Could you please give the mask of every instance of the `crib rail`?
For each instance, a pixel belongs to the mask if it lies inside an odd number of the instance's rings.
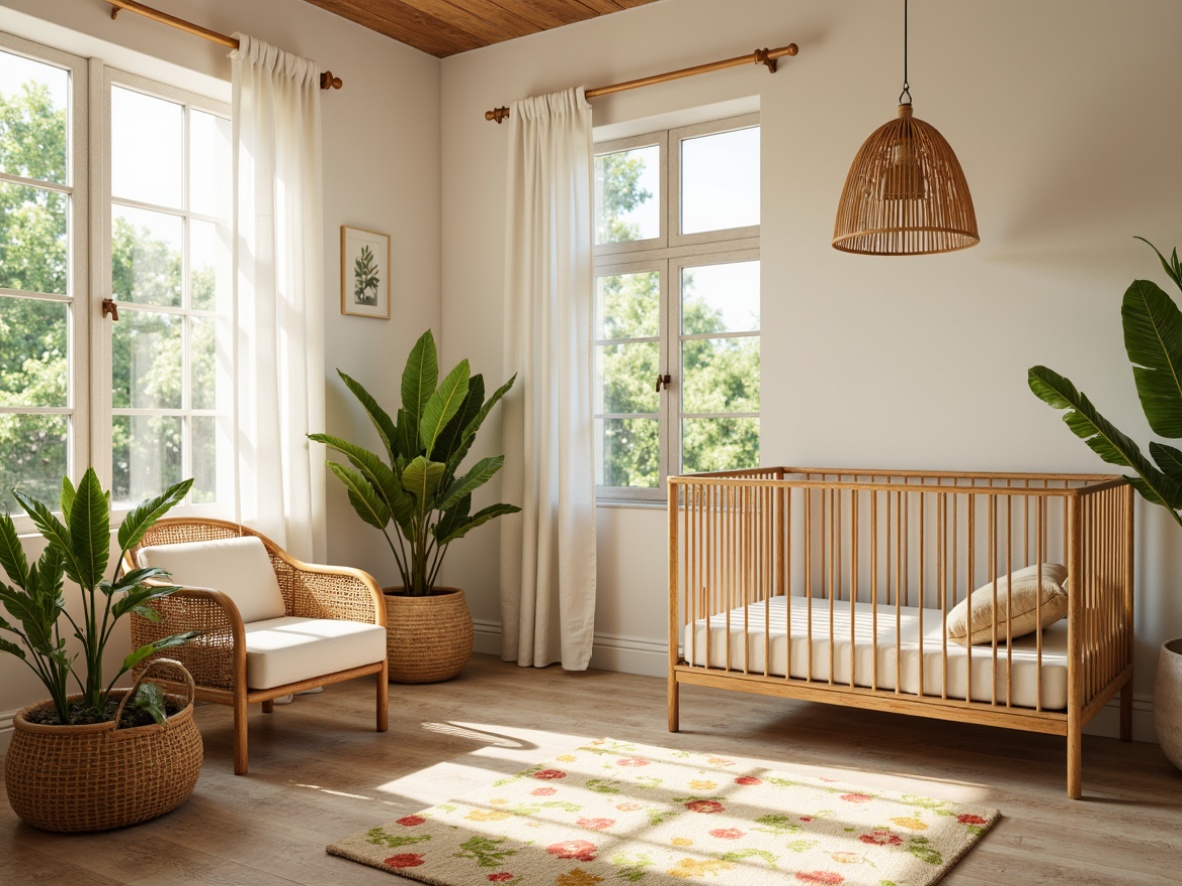
[[[1009,711],[1055,721],[1037,728],[1064,734],[1093,716],[1132,673],[1132,489],[1121,477],[1097,475],[901,472],[823,469],[768,468],[669,478],[670,667],[684,673],[739,675],[752,681],[804,689],[843,690],[865,697],[957,707],[971,711]],[[960,648],[943,629],[948,613],[978,587],[990,586],[994,604],[1013,614],[1013,592],[1005,576],[1023,567],[1056,563],[1068,567],[1065,691],[1047,682],[1044,666],[1052,661],[1041,631],[1015,646],[1012,617],[975,626],[969,609],[968,632],[989,627],[989,642]],[[1014,686],[1014,671],[1033,659],[1035,687],[1025,703]],[[781,610],[788,625],[803,623],[803,636],[774,637],[773,623]],[[1039,594],[1034,614],[1041,622],[1044,604]]]

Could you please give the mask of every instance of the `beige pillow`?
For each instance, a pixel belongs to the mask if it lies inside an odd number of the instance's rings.
[[[996,620],[998,643],[1006,643],[1009,600],[1012,600],[1012,617],[1009,621],[1008,635],[1017,638],[1054,623],[1068,613],[1068,599],[1065,587],[1067,569],[1061,564],[1043,563],[1041,567],[1041,589],[1038,564],[1015,571],[1008,576],[999,576],[996,583],[996,612],[994,606],[994,584],[991,580],[955,606],[946,616],[946,631],[949,639],[965,645],[968,626],[968,606],[972,606],[972,632],[969,644],[992,643],[994,624]],[[1041,611],[1037,606],[1041,596]]]
[[[174,583],[187,587],[216,589],[228,595],[238,608],[244,623],[286,616],[285,605],[268,553],[261,540],[253,535],[225,539],[172,544],[140,548],[137,558],[139,565],[159,567],[169,572]]]

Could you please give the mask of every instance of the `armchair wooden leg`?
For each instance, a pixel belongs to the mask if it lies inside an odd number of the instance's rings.
[[[273,713],[274,707],[274,699],[270,700],[267,700],[262,703],[262,710],[264,714],[269,714]]]
[[[389,690],[388,675],[388,664],[376,675],[376,732],[384,732],[388,731],[388,694]]]
[[[248,710],[245,691],[240,691],[235,693],[233,709],[234,713],[234,771],[236,775],[246,775],[248,770],[248,741],[247,720]]]

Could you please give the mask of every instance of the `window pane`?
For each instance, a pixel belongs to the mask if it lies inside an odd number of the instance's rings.
[[[216,310],[219,304],[229,305],[231,276],[230,227],[202,221],[192,221],[190,225],[191,307],[200,310]]]
[[[112,287],[116,300],[157,306],[180,307],[182,302],[182,220],[176,216],[117,205],[112,206],[113,219],[112,248]]]
[[[597,483],[601,486],[655,488],[659,485],[659,440],[658,421],[654,418],[636,418],[632,419],[596,419],[597,459],[598,470]]]
[[[33,187],[0,182],[0,288],[56,294],[68,294],[68,240],[67,223],[68,197],[61,193]],[[0,143],[3,142],[3,125],[0,119]]]
[[[111,120],[112,196],[179,209],[182,203],[183,111],[182,105],[115,86],[111,93]]]
[[[595,413],[656,413],[659,407],[659,398],[655,383],[658,370],[659,346],[657,341],[597,346]]]
[[[682,457],[682,473],[691,473],[759,467],[759,418],[716,418],[711,419],[684,419],[682,423],[683,442]]]
[[[596,315],[598,319],[596,334],[597,339],[617,339],[659,336],[660,288],[660,273],[655,271],[597,277],[596,283]]]
[[[216,409],[216,321],[210,318],[193,318],[190,346],[191,396],[193,409]]]
[[[69,71],[0,50],[0,117],[5,123],[5,129],[0,131],[0,171],[16,176],[60,184],[68,182],[67,106],[70,76]]]
[[[682,342],[682,412],[690,413],[758,412],[760,408],[759,378],[760,374],[760,340],[756,337],[697,339]]]
[[[682,312],[682,333],[687,335],[726,332],[758,331],[760,327],[760,263],[755,261],[682,268],[681,284]]]
[[[660,149],[658,144],[635,149],[596,155],[595,163],[596,243],[613,243],[657,238],[660,234]]]
[[[68,472],[69,417],[62,415],[24,415],[0,414],[0,494],[0,513],[6,512],[14,516],[24,512],[11,494],[14,486],[22,493],[44,502],[57,509],[60,497],[62,479]]]
[[[216,501],[217,476],[216,471],[216,419],[211,416],[199,416],[191,419],[192,433],[192,455],[191,460],[194,483],[190,493],[190,500],[194,503],[211,503]]]
[[[113,482],[112,495],[117,504],[137,503],[146,498],[160,494],[169,486],[181,481],[181,418],[173,416],[114,416],[112,430]]]
[[[112,399],[114,408],[179,409],[182,404],[182,358],[181,337],[182,321],[179,316],[145,311],[125,310],[119,322],[113,324],[112,361]]]
[[[760,131],[758,127],[681,140],[681,232],[687,234],[755,225],[760,224]]]
[[[223,218],[230,218],[231,184],[231,121],[205,112],[193,110],[191,114],[190,153],[190,209],[196,213]]]
[[[0,298],[0,406],[64,407],[68,405],[68,338],[69,306],[63,303],[6,296]],[[0,442],[0,450],[7,459],[7,451]]]

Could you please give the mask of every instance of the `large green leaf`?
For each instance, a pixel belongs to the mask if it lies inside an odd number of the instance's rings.
[[[329,462],[328,467],[345,486],[348,491],[350,502],[364,522],[383,530],[390,518],[390,510],[365,477],[359,472],[335,462]]]
[[[1106,462],[1132,468],[1137,476],[1127,478],[1149,501],[1164,505],[1171,510],[1176,520],[1182,521],[1175,511],[1182,506],[1182,485],[1171,479],[1147,460],[1133,441],[1100,415],[1085,395],[1078,391],[1070,381],[1044,366],[1035,366],[1030,369],[1028,378],[1031,389],[1038,397],[1056,409],[1068,409],[1064,421],[1082,440]]]
[[[75,580],[85,589],[92,589],[102,580],[109,559],[110,537],[109,502],[93,468],[88,468],[78,486],[75,499],[71,508],[69,523],[70,536],[76,564],[79,574]]]
[[[514,385],[517,376],[515,374],[494,392],[465,429],[461,445],[452,455],[448,462],[449,470],[454,472],[467,454],[481,425],[492,409]]]
[[[1150,456],[1163,473],[1182,486],[1182,450],[1156,441],[1150,441],[1149,446]]]
[[[395,439],[397,435],[397,429],[389,416],[361,384],[342,371],[338,369],[338,374],[358,401],[362,405],[378,433],[392,461],[395,456]]]
[[[402,405],[416,426],[420,423],[426,405],[434,394],[438,380],[438,361],[435,343],[430,328],[418,340],[408,356],[401,384]]]
[[[24,509],[42,536],[49,542],[50,546],[55,547],[60,551],[64,559],[66,572],[73,581],[80,583],[81,574],[71,541],[70,532],[45,504],[29,498],[14,490],[13,495]]]
[[[1182,289],[1182,264],[1179,260],[1176,246],[1173,250],[1171,259],[1167,260],[1163,254],[1149,241],[1143,237],[1137,236],[1134,238],[1140,240],[1150,246],[1157,255],[1166,274]]]
[[[118,531],[118,538],[121,550],[126,551],[136,545],[156,522],[185,498],[194,482],[192,478],[169,487],[160,495],[142,502],[126,515]]]
[[[482,459],[467,473],[453,482],[444,492],[438,506],[440,510],[446,511],[460,500],[485,483],[500,470],[504,463],[504,456],[496,456]]]
[[[1124,294],[1121,309],[1126,350],[1131,361],[1143,410],[1152,429],[1160,435],[1171,438],[1182,438],[1182,315],[1173,301],[1161,288],[1151,281],[1135,280]]]
[[[419,428],[420,442],[425,453],[433,452],[438,437],[463,405],[468,389],[468,383],[470,371],[467,359],[461,361],[444,379],[437,390],[428,401],[423,410]]]
[[[0,652],[6,652],[14,655],[23,660],[27,660],[27,655],[24,649],[8,640],[0,637]]]
[[[0,518],[0,563],[11,581],[21,588],[27,588],[28,568],[28,562],[11,517],[7,514],[2,514]]]
[[[445,471],[445,465],[437,462],[432,462],[421,456],[409,463],[403,471],[402,480],[404,489],[414,497],[419,510],[423,511],[430,507],[430,500],[437,490]]]
[[[60,509],[63,516],[63,519],[68,525],[76,491],[68,476],[63,476],[62,487],[60,499]]]
[[[449,470],[454,473],[451,457],[462,447],[466,440],[465,433],[470,423],[479,413],[482,407],[485,389],[482,374],[478,373],[469,377],[468,391],[463,404],[436,440],[435,449],[427,455],[433,460],[442,462],[449,465]]]
[[[499,516],[520,512],[520,507],[501,503],[493,505],[485,508],[473,515],[453,530],[449,534],[438,541],[439,545],[445,545],[465,535],[473,529]]]

